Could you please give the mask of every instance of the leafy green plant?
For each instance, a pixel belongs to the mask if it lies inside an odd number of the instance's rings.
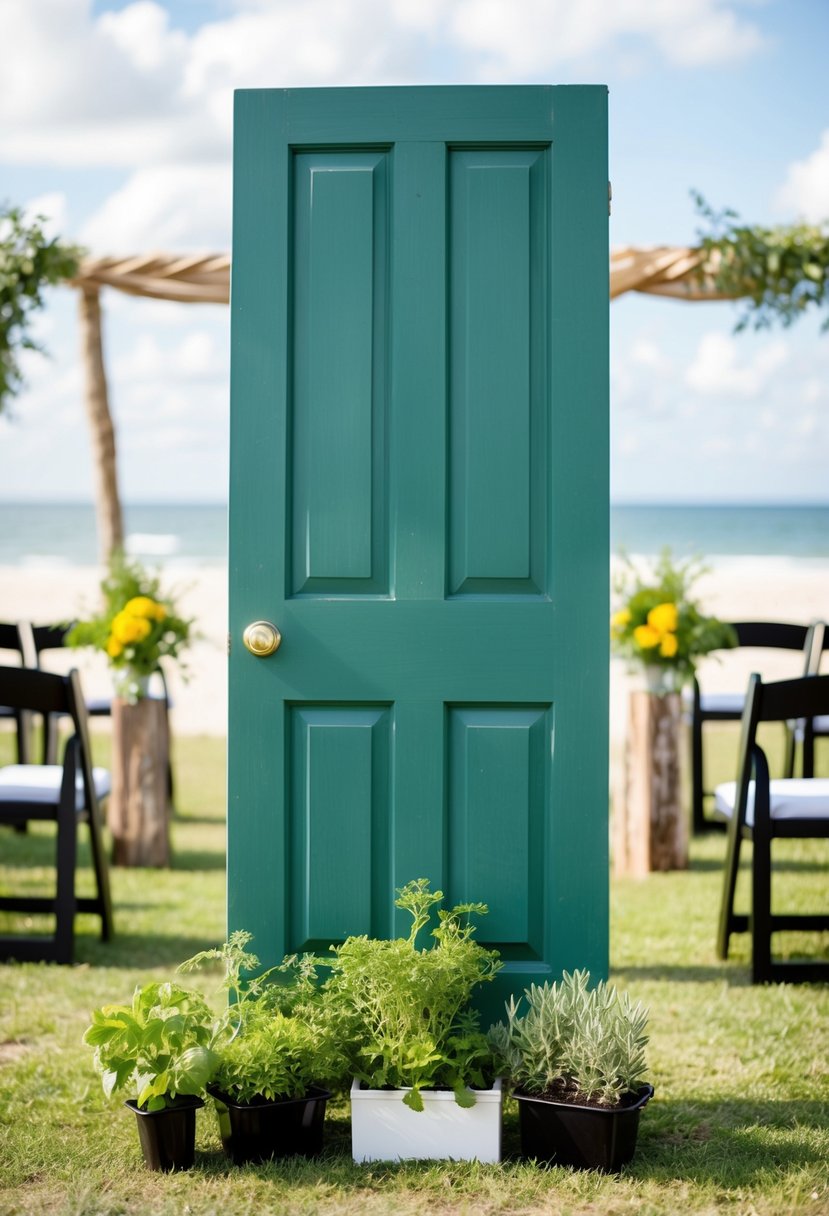
[[[43,352],[43,347],[30,336],[31,315],[44,306],[43,292],[45,287],[72,277],[77,271],[81,249],[63,243],[58,238],[47,238],[43,229],[44,217],[27,221],[21,208],[2,205],[0,209],[0,413],[10,398],[18,393],[23,383],[18,357],[18,350],[33,350]]]
[[[577,1098],[603,1105],[617,1105],[624,1094],[637,1090],[646,1074],[647,1009],[603,982],[589,988],[589,972],[576,970],[572,974],[565,972],[560,983],[533,985],[524,993],[528,1012],[519,1014],[521,1002],[511,998],[507,1006],[507,1020],[490,1028],[490,1043],[508,1079],[527,1094],[559,1098]]]
[[[451,1088],[461,1107],[475,1104],[468,1086],[485,1087],[491,1075],[492,1059],[486,1036],[480,1031],[478,1014],[467,1007],[476,986],[492,980],[501,966],[496,951],[488,950],[472,940],[474,929],[467,918],[488,912],[485,904],[460,904],[449,910],[439,909],[432,948],[417,949],[416,940],[444,895],[441,891],[430,892],[428,879],[417,879],[400,889],[396,905],[412,915],[409,937],[391,940],[354,936],[333,949],[332,973],[324,988],[325,1001],[339,1040],[350,1045],[350,1061],[354,1074],[372,1088],[408,1088],[404,1101],[414,1110],[423,1110],[422,1088]]]
[[[259,1099],[303,1096],[312,1084],[325,1082],[344,1071],[344,1053],[334,1037],[318,985],[316,960],[311,955],[287,956],[281,964],[255,975],[260,965],[258,957],[246,949],[253,938],[247,931],[235,931],[222,946],[201,952],[178,967],[179,972],[193,971],[211,962],[219,962],[224,970],[219,990],[227,993],[228,1003],[217,1030],[215,1044],[218,1057],[214,1083],[221,1092],[243,1104]]]
[[[91,1024],[84,1034],[84,1042],[95,1049],[95,1066],[102,1075],[103,1089],[109,1097],[114,1091],[133,1086],[139,1108],[154,1111],[173,1105],[178,1095],[200,1095],[211,1079],[218,1061],[213,1045],[216,1029],[216,1018],[200,994],[168,983],[147,983],[136,988],[131,1005],[107,1005],[93,1012]]]
[[[703,613],[697,600],[691,597],[691,588],[706,569],[695,557],[675,564],[667,547],[662,552],[652,573],[643,575],[623,554],[624,567],[614,581],[614,594],[619,606],[611,617],[611,641],[616,652],[645,665],[662,668],[677,687],[695,672],[695,659],[717,649],[730,648],[737,644],[736,634],[731,626]]]
[[[740,222],[738,214],[730,209],[715,211],[700,194],[693,193],[696,208],[707,228],[699,234],[701,247],[707,255],[699,273],[704,278],[713,274],[715,287],[724,294],[750,301],[735,328],[740,331],[751,325],[756,329],[767,328],[777,322],[787,327],[811,308],[825,309],[829,304],[829,224],[816,225],[800,224],[767,227]],[[822,329],[829,330],[829,317],[825,318]]]

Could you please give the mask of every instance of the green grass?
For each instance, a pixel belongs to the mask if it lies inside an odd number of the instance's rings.
[[[0,966],[0,1212],[81,1214],[278,1213],[659,1213],[728,1211],[748,1214],[829,1213],[829,986],[752,987],[748,982],[747,942],[739,939],[727,965],[715,960],[714,943],[724,837],[710,836],[694,844],[691,870],[612,885],[612,978],[651,1007],[651,1065],[656,1097],[643,1114],[637,1156],[621,1178],[540,1169],[514,1160],[517,1144],[516,1112],[508,1105],[505,1124],[506,1161],[498,1168],[470,1164],[352,1165],[346,1103],[334,1103],[322,1160],[235,1169],[222,1156],[212,1112],[198,1114],[197,1168],[179,1176],[153,1175],[142,1166],[133,1119],[117,1099],[106,1101],[81,1038],[92,1006],[127,998],[138,980],[164,977],[180,959],[224,937],[224,747],[215,740],[179,738],[175,752],[180,812],[174,827],[175,865],[170,871],[113,870],[118,936],[110,945],[99,943],[95,918],[79,917],[76,967]],[[825,906],[829,849],[796,841],[780,852],[780,896],[800,905]],[[21,837],[2,831],[0,885],[9,887],[48,885],[52,841],[45,828]],[[715,739],[715,768],[730,776],[733,734],[724,730]],[[829,939],[791,937],[784,947],[829,953]],[[20,918],[6,917],[0,930],[21,929]],[[8,738],[1,738],[0,759],[9,760]],[[107,738],[95,736],[103,762]]]

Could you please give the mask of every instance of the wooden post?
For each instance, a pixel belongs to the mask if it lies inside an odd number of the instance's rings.
[[[103,351],[100,301],[99,290],[85,285],[80,292],[80,325],[86,386],[85,401],[91,434],[100,556],[103,562],[107,562],[115,550],[123,547],[123,521],[118,487],[115,430],[109,406]]]
[[[168,775],[169,740],[167,717],[163,700],[143,697],[133,705],[120,697],[112,701],[112,789],[108,802],[107,817],[113,840],[113,861],[115,865],[165,867],[170,865]]]
[[[614,870],[616,874],[640,877],[654,871],[682,870],[688,868],[688,834],[680,778],[681,700],[679,693],[657,694],[642,691],[630,693],[625,768],[624,796],[614,810]]]

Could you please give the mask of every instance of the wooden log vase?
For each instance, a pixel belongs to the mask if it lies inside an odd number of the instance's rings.
[[[655,871],[683,870],[688,868],[688,830],[683,806],[680,759],[682,730],[682,707],[679,692],[661,693],[634,691],[629,696],[624,788],[621,803],[614,811],[614,870],[617,875],[640,877]]]
[[[134,703],[118,697],[112,701],[112,787],[107,810],[107,819],[113,842],[113,864],[124,866],[168,867],[170,863],[169,823],[170,813],[168,781],[169,739],[168,721],[164,701],[144,696]]]

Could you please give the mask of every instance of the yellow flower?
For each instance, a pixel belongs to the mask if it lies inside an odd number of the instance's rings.
[[[112,622],[111,631],[114,638],[124,645],[139,642],[145,639],[151,631],[151,625],[149,621],[142,617],[131,615],[124,610],[117,614]]]
[[[129,600],[124,607],[123,612],[130,616],[149,618],[155,618],[157,605],[153,599],[147,596],[136,596]]]
[[[633,635],[636,642],[641,649],[650,649],[656,647],[660,642],[660,633],[649,624],[639,626],[634,630]]]
[[[107,654],[112,658],[118,658],[124,649],[121,643],[116,637],[111,635],[107,642],[106,647]]]
[[[667,633],[662,636],[660,647],[660,653],[663,657],[670,658],[676,656],[678,649],[678,639],[674,633]]]
[[[656,606],[648,613],[647,622],[650,627],[660,633],[675,632],[678,624],[678,613],[676,605],[670,602],[666,602]]]
[[[631,621],[631,614],[630,610],[625,608],[618,611],[611,616],[611,625],[613,629],[621,630]]]

